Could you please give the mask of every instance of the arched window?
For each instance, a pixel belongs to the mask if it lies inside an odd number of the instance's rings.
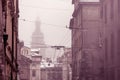
[[[28,50],[25,50],[25,54],[28,54]]]

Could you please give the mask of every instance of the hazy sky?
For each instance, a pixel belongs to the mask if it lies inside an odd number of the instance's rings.
[[[51,45],[60,45],[58,44],[63,45],[70,46],[71,44],[70,45],[71,39],[71,29],[70,31],[67,27],[66,29],[66,24],[69,28],[69,23],[71,16],[73,12],[73,8],[72,1],[70,0],[20,0],[20,9],[19,32],[19,36],[20,40],[22,40],[24,41],[26,45],[30,45],[32,32],[34,31],[35,25],[35,21],[37,17],[39,17],[41,21],[42,25],[41,23],[41,31],[43,32],[46,44]],[[23,20],[24,19],[26,20]]]

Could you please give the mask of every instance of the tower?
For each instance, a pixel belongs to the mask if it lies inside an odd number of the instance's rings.
[[[34,31],[32,35],[31,48],[32,49],[36,49],[40,50],[39,53],[42,57],[45,57],[45,46],[46,46],[44,41],[44,37],[43,33],[42,33],[40,28],[41,24],[40,19],[37,17],[35,24],[35,26],[36,26]]]

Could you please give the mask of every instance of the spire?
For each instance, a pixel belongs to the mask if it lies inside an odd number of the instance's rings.
[[[35,23],[36,27],[35,31],[36,29],[36,31],[39,30],[41,32],[40,28],[41,24],[41,22],[38,16]]]
[[[43,33],[42,33],[40,28],[41,24],[39,17],[37,17],[36,20],[35,25],[35,29],[32,35],[32,37],[31,48],[40,48],[44,45],[45,45],[44,41],[44,37]]]
[[[40,34],[38,35],[42,34],[40,26],[41,26],[41,22],[39,18],[40,17],[37,17],[35,23],[35,30],[33,34],[33,35],[36,34]]]
[[[39,49],[40,50],[39,54],[43,57],[45,57],[45,46],[46,46],[44,41],[44,37],[43,33],[42,33],[40,28],[41,24],[39,17],[37,17],[36,20],[35,25],[35,29],[32,35],[32,39],[31,46],[32,49]]]

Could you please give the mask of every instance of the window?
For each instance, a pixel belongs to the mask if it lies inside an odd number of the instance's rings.
[[[106,68],[106,72],[105,70],[106,73],[106,77],[105,75],[106,79],[107,80],[109,80],[108,77],[109,79],[108,72],[109,74],[108,69],[108,39],[106,37],[105,42],[105,61],[107,66],[105,66]]]
[[[110,14],[110,18],[113,19],[114,17],[114,2],[115,1],[111,0],[111,7]]]
[[[114,63],[114,48],[115,50],[114,45],[114,34],[111,34],[111,59],[112,61],[110,62]]]
[[[101,6],[100,15],[101,18],[103,18],[103,6]]]
[[[118,0],[118,12],[120,15],[120,0]]]
[[[117,78],[120,79],[120,69],[118,69],[117,72]]]
[[[32,76],[35,77],[36,75],[36,70],[32,70]]]
[[[24,50],[22,50],[22,54],[24,55]]]
[[[111,68],[109,71],[108,75],[109,74],[108,76],[110,78],[107,80],[115,80],[115,75],[114,68]]]
[[[105,11],[104,9],[105,15],[104,13],[105,17],[105,23],[107,23],[107,5],[105,5],[104,7]]]
[[[28,50],[25,50],[25,54],[28,54]]]
[[[120,60],[120,30],[118,30],[117,39],[117,52],[118,54],[117,53],[118,59],[119,62]],[[119,65],[120,65],[120,64],[119,63]]]
[[[108,57],[108,41],[106,37],[105,42],[105,60],[107,63]]]

